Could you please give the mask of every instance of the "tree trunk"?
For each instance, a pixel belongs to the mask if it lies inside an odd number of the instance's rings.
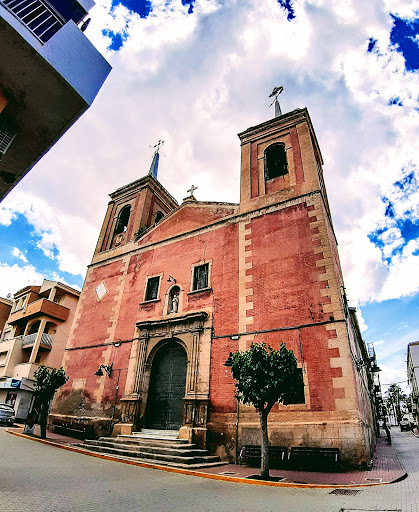
[[[267,419],[269,411],[265,410],[259,410],[260,421],[261,431],[261,478],[269,478],[269,451],[268,430]]]
[[[397,401],[395,408],[396,406],[397,421],[399,424],[402,418],[402,416],[400,407],[400,403],[398,402]]]
[[[45,403],[44,402],[41,406],[40,417],[40,421],[41,439],[46,439],[46,429],[47,425],[48,409],[49,402]]]

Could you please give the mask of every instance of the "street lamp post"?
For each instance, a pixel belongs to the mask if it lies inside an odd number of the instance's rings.
[[[118,394],[119,388],[120,373],[122,370],[126,370],[129,368],[115,369],[113,367],[113,363],[110,365],[105,365],[101,364],[97,370],[94,375],[97,376],[103,376],[104,374],[102,370],[104,370],[110,379],[113,371],[117,371],[118,373],[116,386],[115,395],[113,406],[112,415],[110,419],[108,431],[108,435],[111,436],[115,414]]]
[[[238,442],[239,420],[239,401],[236,395],[236,414],[235,435],[235,465],[237,465],[238,459]],[[233,362],[233,357],[234,353],[230,352],[228,357],[224,364],[223,365],[228,368],[232,366]]]

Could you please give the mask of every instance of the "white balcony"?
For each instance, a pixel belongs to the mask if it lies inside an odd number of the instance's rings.
[[[30,30],[32,34],[45,44],[65,23],[61,16],[47,3],[41,0],[2,0],[3,5]]]
[[[90,106],[112,68],[72,19],[65,21],[46,0],[0,0],[0,89],[13,95],[1,114],[0,122],[5,123],[0,140],[2,151],[0,189],[0,201],[31,168]]]
[[[26,378],[30,380],[34,380],[34,375],[35,371],[39,368],[39,364],[25,363],[20,363],[15,365],[13,374],[13,378],[15,379],[22,380],[22,378]]]

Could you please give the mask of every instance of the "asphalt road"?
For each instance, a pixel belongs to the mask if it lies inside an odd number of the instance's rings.
[[[12,511],[17,512],[97,512],[155,512],[234,512],[238,511],[283,512],[313,511],[320,512],[386,511],[419,512],[419,439],[409,432],[401,433],[392,428],[393,440],[401,461],[409,475],[404,481],[395,484],[351,490],[357,492],[351,495],[341,495],[331,494],[332,489],[314,489],[280,488],[231,483],[143,468],[100,459],[56,448],[6,433],[4,428],[0,426],[0,512]]]

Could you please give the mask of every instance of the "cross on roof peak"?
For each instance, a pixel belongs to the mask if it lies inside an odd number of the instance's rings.
[[[199,188],[197,186],[196,188],[193,184],[190,189],[186,191],[189,192],[190,192],[190,196],[193,196],[193,192]]]
[[[165,141],[160,139],[159,140],[154,146],[151,146],[150,144],[150,148],[154,148],[156,154],[157,152],[158,154],[160,147],[161,146],[163,145]]]

